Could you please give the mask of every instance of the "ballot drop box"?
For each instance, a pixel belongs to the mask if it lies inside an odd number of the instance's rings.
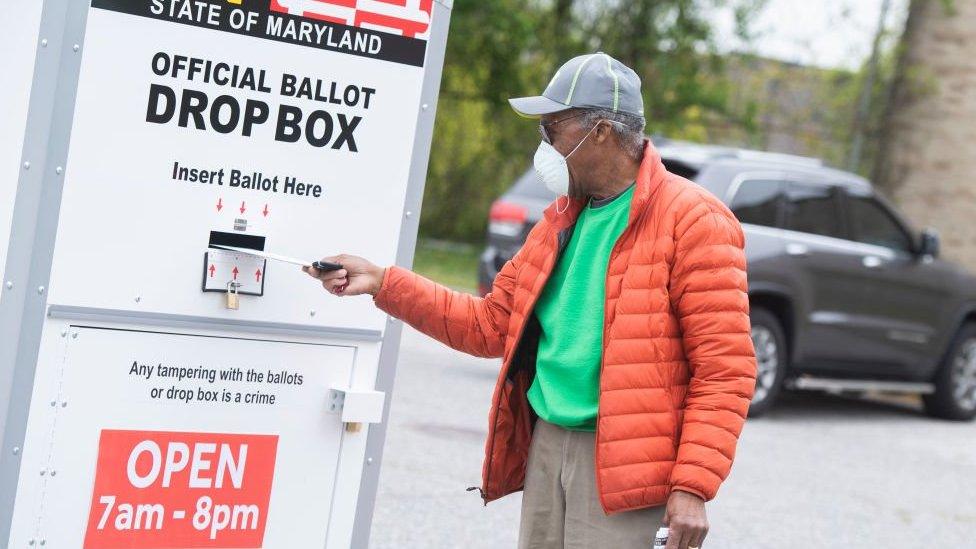
[[[111,548],[216,547],[365,547],[368,541],[401,326],[374,307],[369,296],[338,298],[295,267],[224,247],[315,259],[345,251],[382,264],[411,264],[450,14],[450,2],[434,0],[41,0],[7,3],[0,26],[2,84],[0,95],[0,392],[0,546]]]

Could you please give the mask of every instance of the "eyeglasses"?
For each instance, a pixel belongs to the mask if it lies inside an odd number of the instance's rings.
[[[563,118],[547,124],[545,124],[540,121],[538,128],[541,135],[544,141],[552,146],[552,142],[548,128],[556,125],[571,119],[580,117],[588,113],[582,112],[577,114]]]

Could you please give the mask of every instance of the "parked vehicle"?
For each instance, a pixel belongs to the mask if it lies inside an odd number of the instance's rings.
[[[783,388],[846,392],[883,391],[920,393],[928,413],[940,418],[969,420],[976,416],[976,278],[958,266],[940,259],[938,237],[931,229],[918,232],[862,177],[824,166],[818,159],[657,139],[655,143],[668,169],[700,184],[728,204],[742,224],[745,233],[753,339],[758,363],[756,391],[749,413],[754,416],[767,411]],[[529,168],[491,208],[486,247],[480,260],[479,283],[483,295],[502,265],[515,254],[546,206],[555,198]]]

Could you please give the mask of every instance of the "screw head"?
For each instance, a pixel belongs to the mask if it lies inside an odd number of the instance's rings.
[[[11,281],[7,281],[6,284],[5,283],[7,290],[12,289],[13,285],[13,282]]]
[[[66,408],[68,404],[66,401],[62,401],[61,406],[62,408]]]
[[[61,166],[57,166],[56,169],[56,173],[60,175],[63,171],[63,169]]]
[[[428,110],[429,106],[427,103],[423,103],[425,104],[422,104],[422,109],[424,110]]]
[[[23,163],[23,167],[25,170],[29,170],[31,166],[31,164],[28,160]]]
[[[16,446],[15,446],[12,451],[14,455],[19,455],[20,451],[20,447]]]
[[[46,469],[41,469],[40,471],[40,475],[43,476],[46,474]]]
[[[309,314],[312,318],[313,317],[316,315],[316,311],[314,310],[310,310]]]
[[[141,302],[141,298],[140,296],[136,296],[135,298],[135,302],[137,303]]]
[[[35,545],[36,542],[33,538],[28,541],[28,545],[32,546]]]
[[[79,44],[74,44],[72,49],[76,52],[79,51],[80,47]]]
[[[77,339],[78,335],[78,332],[76,332],[72,333],[72,339]]]
[[[55,477],[57,473],[56,470],[51,470],[50,474],[53,478],[54,475]]]
[[[37,290],[38,294],[43,294],[45,290],[45,287],[43,286],[39,286]]]
[[[57,403],[57,401],[56,400],[52,400],[50,403],[51,407],[55,407]]]
[[[371,465],[373,462],[373,458],[370,457],[366,459],[366,461],[367,465]]]
[[[63,329],[61,332],[61,337],[66,337],[68,333],[67,329]]]
[[[46,39],[42,39],[41,44],[42,47],[47,47],[48,43],[48,40]]]
[[[412,216],[412,211],[407,211],[405,214],[405,216],[409,218],[410,217]]]
[[[39,543],[42,546],[46,544],[46,540],[45,539],[41,539]]]

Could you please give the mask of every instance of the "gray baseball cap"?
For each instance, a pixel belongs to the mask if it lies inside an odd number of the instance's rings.
[[[644,117],[644,112],[640,79],[636,72],[612,57],[602,52],[572,58],[560,67],[549,83],[541,96],[510,98],[509,102],[515,111],[523,116],[534,118],[572,108],[601,108],[617,112],[622,112]]]

